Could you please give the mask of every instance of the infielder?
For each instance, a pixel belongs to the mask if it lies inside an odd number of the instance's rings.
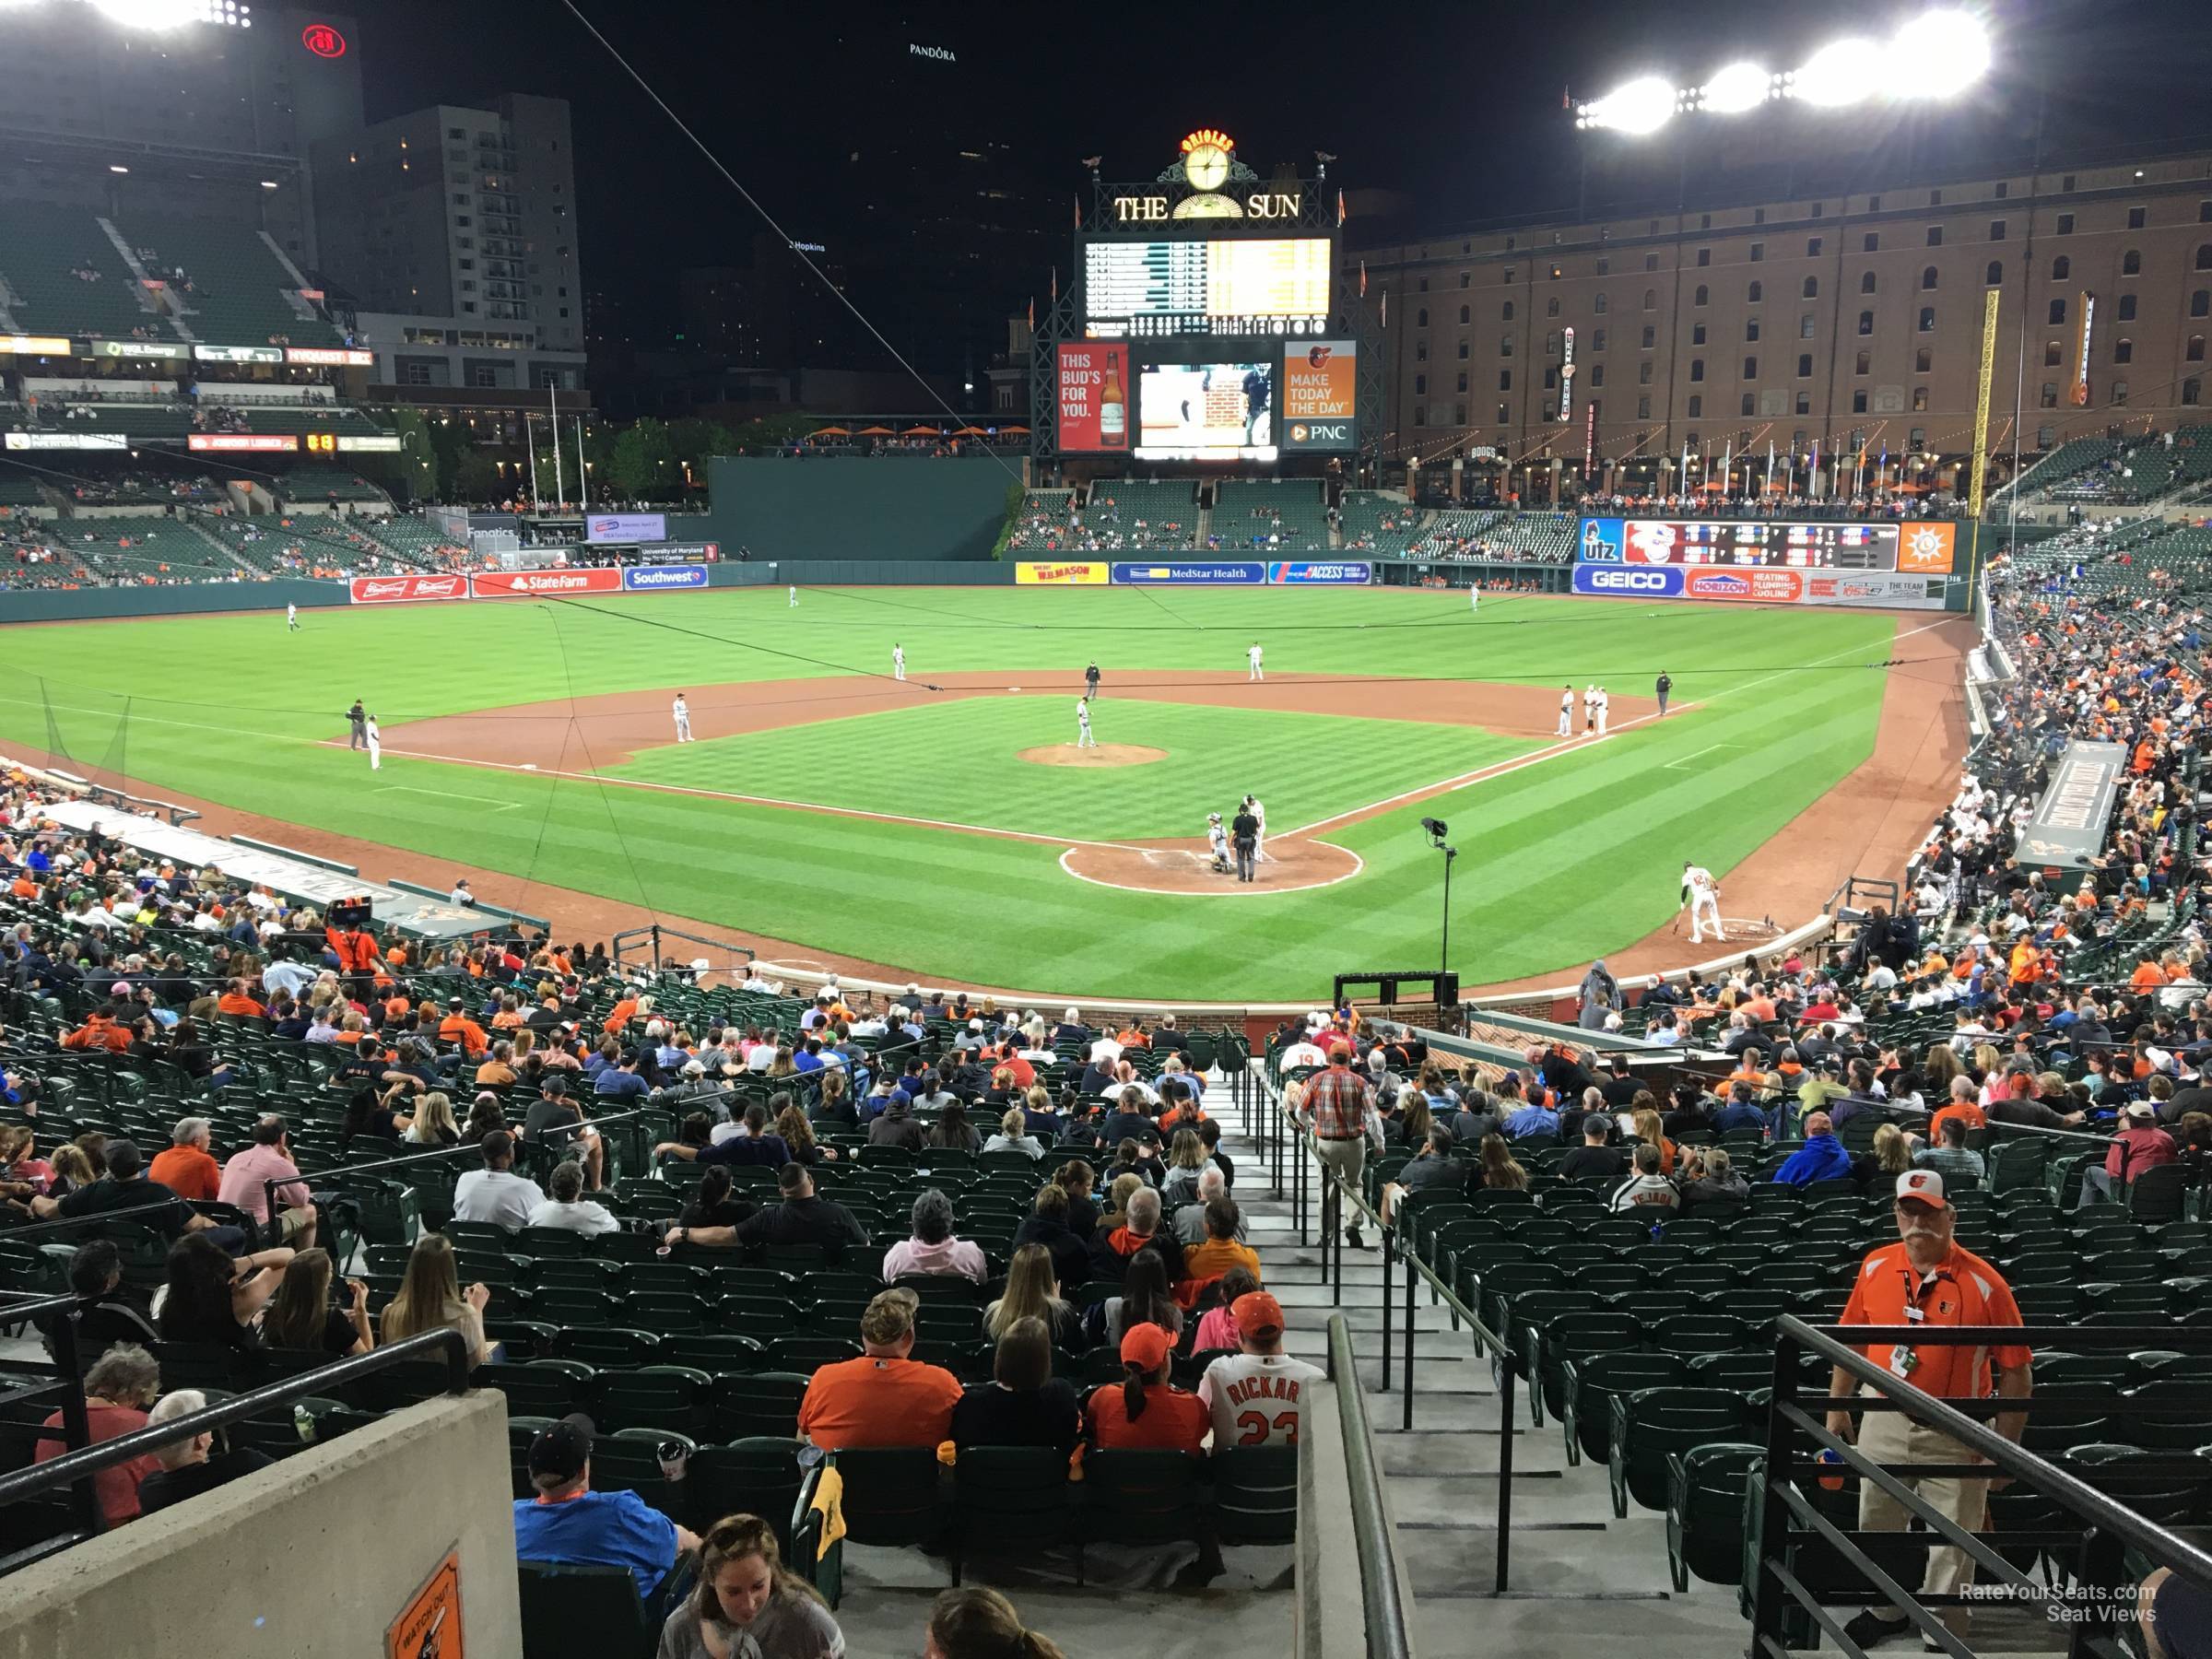
[[[1584,735],[1588,735],[1594,732],[1596,724],[1596,712],[1597,689],[1593,681],[1587,687],[1583,698],[1584,719]]]
[[[1595,727],[1597,735],[1602,737],[1606,734],[1609,712],[1609,692],[1601,687],[1596,692],[1595,712],[1596,717]]]
[[[693,741],[689,709],[685,694],[679,691],[674,700],[672,709],[677,740],[679,744]]]
[[[1702,925],[1709,919],[1715,940],[1726,942],[1717,904],[1719,890],[1716,880],[1708,869],[1686,861],[1683,870],[1682,906],[1689,911],[1692,924],[1692,944],[1702,943]]]
[[[379,724],[373,714],[367,714],[364,721],[363,732],[372,771],[381,770],[381,734]]]
[[[1218,811],[1207,816],[1207,838],[1211,857],[1211,868],[1214,873],[1231,873],[1229,841],[1221,816]]]
[[[1571,735],[1571,718],[1573,703],[1573,697],[1571,685],[1562,686],[1557,734],[1559,737]]]
[[[1077,704],[1077,712],[1078,722],[1078,736],[1077,745],[1078,748],[1098,747],[1091,728],[1088,700],[1085,698],[1078,698]]]
[[[287,624],[288,631],[298,631],[300,628],[297,606],[296,603],[288,602],[287,610]]]
[[[1264,681],[1263,653],[1260,643],[1255,641],[1248,650],[1249,674],[1248,677],[1250,681]]]
[[[905,660],[902,645],[895,642],[891,655],[895,680],[902,682],[906,679]]]

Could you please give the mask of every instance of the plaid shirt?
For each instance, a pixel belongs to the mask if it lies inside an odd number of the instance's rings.
[[[1985,1162],[1982,1154],[1970,1148],[1937,1146],[1924,1149],[1914,1157],[1916,1166],[1934,1169],[1948,1182],[1971,1176],[1977,1183],[1984,1177]]]
[[[1381,1124],[1376,1113],[1372,1090],[1365,1077],[1347,1067],[1332,1066],[1310,1078],[1303,1102],[1304,1114],[1314,1134],[1325,1140],[1342,1140],[1365,1136],[1379,1143]]]

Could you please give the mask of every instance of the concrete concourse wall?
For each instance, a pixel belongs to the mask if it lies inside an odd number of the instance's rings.
[[[463,1647],[469,1659],[523,1659],[504,1397],[494,1390],[427,1401],[185,1503],[142,1518],[8,1577],[0,1600],[0,1659],[115,1659],[119,1655],[282,1655],[284,1659],[388,1659],[387,1630],[452,1549],[459,1549]]]

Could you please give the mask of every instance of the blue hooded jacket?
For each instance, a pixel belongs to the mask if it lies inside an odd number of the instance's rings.
[[[1852,1159],[1834,1134],[1813,1135],[1781,1166],[1772,1178],[1777,1184],[1808,1184],[1815,1182],[1849,1177],[1853,1170]]]

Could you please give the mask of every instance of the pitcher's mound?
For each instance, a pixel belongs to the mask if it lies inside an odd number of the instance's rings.
[[[1110,768],[1147,764],[1168,759],[1168,751],[1146,746],[1121,744],[1104,744],[1080,747],[1071,743],[1030,747],[1018,752],[1018,759],[1040,765],[1088,768]]]

